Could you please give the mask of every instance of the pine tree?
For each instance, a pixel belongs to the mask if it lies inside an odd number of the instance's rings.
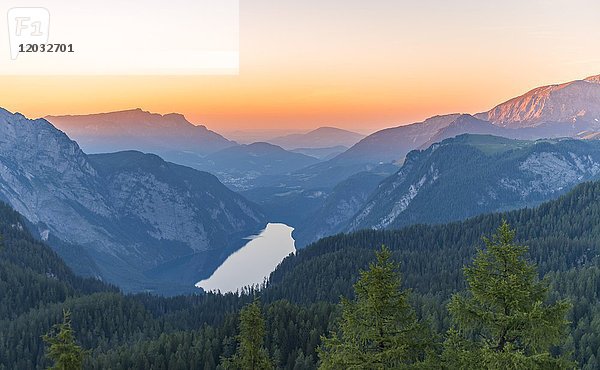
[[[273,368],[272,362],[264,346],[265,328],[265,322],[263,318],[259,301],[255,301],[241,309],[238,339],[239,343],[235,354],[230,359],[222,359],[222,366],[226,369],[257,370],[267,370]]]
[[[53,326],[52,331],[42,337],[44,341],[49,347],[46,355],[55,363],[50,369],[55,370],[77,370],[82,369],[85,352],[81,347],[76,344],[73,331],[71,324],[71,314],[69,310],[63,310],[63,322]]]
[[[548,291],[546,284],[538,280],[536,266],[526,260],[527,247],[514,244],[515,231],[504,221],[491,240],[484,237],[485,250],[480,250],[474,260],[472,266],[463,268],[468,285],[468,294],[454,294],[448,307],[455,325],[449,332],[445,347],[443,358],[446,367],[454,369],[520,369],[573,368],[574,364],[563,357],[555,357],[549,352],[552,346],[561,343],[568,323],[565,317],[571,305],[566,301],[559,301],[552,304],[545,303]]]
[[[400,275],[397,271],[398,265],[391,261],[391,252],[384,246],[377,254],[376,262],[370,264],[368,271],[361,271],[359,280],[354,286],[356,298],[353,302],[343,298],[341,305],[342,317],[338,333],[332,333],[330,338],[322,338],[323,344],[319,349],[320,369],[389,369],[410,367],[414,365],[423,365],[427,350],[432,343],[429,331],[417,321],[415,312],[408,302],[408,291],[402,291]]]

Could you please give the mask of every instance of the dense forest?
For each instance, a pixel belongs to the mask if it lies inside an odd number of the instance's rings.
[[[562,343],[550,346],[551,356],[570,355],[582,369],[598,369],[600,352],[600,183],[585,183],[559,199],[535,208],[481,216],[462,222],[434,226],[418,225],[387,231],[364,231],[325,238],[287,258],[272,275],[269,284],[260,291],[249,289],[239,294],[207,294],[167,298],[148,295],[123,295],[116,288],[95,280],[76,277],[52,250],[29,234],[20,216],[5,205],[0,208],[0,233],[3,238],[0,263],[0,369],[32,369],[50,366],[53,360],[47,356],[47,348],[42,337],[63,321],[64,310],[68,309],[76,343],[85,349],[84,367],[94,369],[155,369],[218,368],[224,359],[235,358],[240,342],[240,310],[260,298],[260,311],[264,317],[264,349],[274,368],[291,369],[313,369],[319,365],[320,348],[329,348],[322,338],[332,338],[330,333],[344,328],[344,309],[349,303],[340,304],[340,298],[360,304],[359,273],[368,269],[383,244],[388,248],[391,260],[399,262],[402,279],[401,290],[409,289],[402,306],[415,313],[413,318],[430,329],[433,352],[441,355],[444,341],[452,337],[453,320],[452,295],[473,288],[465,267],[475,262],[478,249],[488,247],[481,237],[493,235],[505,219],[516,232],[516,244],[530,247],[524,256],[533,263],[548,288],[547,305],[568,301],[572,306],[565,315],[569,327]],[[442,367],[442,363],[428,363],[428,367]]]

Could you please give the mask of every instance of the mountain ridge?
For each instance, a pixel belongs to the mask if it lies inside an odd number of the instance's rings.
[[[208,154],[237,144],[202,125],[195,125],[188,121],[184,115],[178,113],[158,114],[137,108],[125,110],[84,115],[45,116],[48,121],[77,141],[85,152],[93,153],[110,152],[126,150],[136,150],[160,154],[171,150],[192,151],[202,154]]]
[[[339,164],[374,163],[400,161],[412,150],[426,147],[437,141],[465,133],[491,134],[520,139],[533,139],[563,137],[600,138],[600,74],[579,80],[558,84],[538,87],[498,105],[486,112],[468,115],[480,121],[480,125],[453,125],[454,121],[465,115],[460,113],[433,116],[423,121],[384,129],[373,133],[330,161]]]
[[[21,115],[2,110],[0,114],[0,199],[8,203],[31,223],[42,240],[58,239],[68,245],[80,245],[101,270],[101,277],[119,285],[129,292],[161,285],[164,281],[153,281],[144,276],[144,272],[185,255],[204,254],[190,270],[199,275],[209,274],[226,255],[242,245],[241,238],[257,231],[266,222],[258,207],[225,187],[211,174],[167,162],[155,155],[133,151],[108,154],[86,155],[73,140],[43,119],[30,120]],[[77,255],[63,255],[72,266],[76,266]],[[172,285],[187,284],[170,275]],[[63,252],[69,248],[59,248]]]
[[[581,182],[598,178],[600,174],[600,142],[590,142],[572,139],[560,139],[531,141],[510,139],[485,135],[464,134],[435,144],[427,149],[409,153],[403,167],[396,173],[383,181],[362,208],[348,224],[347,230],[396,228],[417,223],[440,223],[456,221],[484,213],[529,206],[554,198]]]
[[[600,116],[600,74],[581,80],[577,80],[564,83],[537,87],[520,96],[511,99],[498,105],[487,112],[475,115],[479,118],[486,120],[503,127],[534,127],[544,123],[553,122],[561,122],[570,123],[581,121],[589,124],[597,121]]]

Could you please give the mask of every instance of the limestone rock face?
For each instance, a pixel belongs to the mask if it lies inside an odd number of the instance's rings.
[[[98,265],[98,277],[120,285],[128,281],[137,282],[125,289],[138,290],[148,282],[146,271],[186,256],[211,251],[226,250],[238,235],[258,230],[265,222],[264,217],[255,205],[225,187],[213,175],[163,161],[159,156],[132,151],[110,154],[86,155],[73,140],[43,119],[34,120],[0,109],[0,198],[28,219],[43,240],[58,240],[69,245],[77,245]],[[79,258],[63,250],[66,261]]]
[[[533,127],[546,123],[562,122],[567,124],[581,122],[599,126],[600,112],[600,75],[585,79],[557,85],[553,85],[536,88],[521,96],[517,97],[497,106],[488,112],[480,114],[478,118],[484,119],[500,126],[516,128]]]
[[[485,213],[535,205],[563,194],[579,183],[597,179],[600,175],[600,142],[571,139],[556,139],[531,141],[510,139],[488,135],[476,135],[466,134],[432,145],[428,149],[409,153],[403,167],[394,175],[381,182],[361,208],[348,223],[346,232],[367,228],[376,229],[395,228],[418,223],[441,223],[459,220]]]

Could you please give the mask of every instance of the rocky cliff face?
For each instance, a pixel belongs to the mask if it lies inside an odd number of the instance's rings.
[[[448,139],[425,150],[411,152],[401,170],[381,183],[362,208],[348,224],[347,230],[394,228],[416,223],[439,223],[462,219],[484,213],[533,205],[558,196],[579,183],[597,178],[600,174],[600,143],[568,139],[531,141],[513,140],[493,136],[463,135],[453,139]]]
[[[226,188],[212,175],[166,162],[156,156],[133,152],[88,156],[80,150],[77,144],[44,120],[29,120],[22,115],[0,110],[0,198],[26,217],[33,224],[41,239],[56,238],[66,243],[80,245],[98,267],[102,278],[131,290],[149,289],[160,284],[168,284],[170,277],[165,277],[165,281],[151,281],[144,272],[182,257],[215,250],[230,250],[237,241],[237,235],[256,231],[264,222],[263,216],[254,205]],[[65,259],[77,259],[77,255],[66,255]],[[201,276],[211,271],[197,271]],[[217,265],[219,260],[205,265]]]
[[[379,183],[387,177],[390,173],[372,172],[361,172],[352,176],[339,184],[328,194],[324,197],[322,205],[314,212],[309,213],[298,225],[294,233],[297,247],[301,248],[324,237],[338,233],[343,231],[348,221],[358,212],[368,199]]]
[[[580,126],[585,123],[600,127],[598,123],[600,118],[600,76],[593,76],[586,79],[557,85],[553,85],[536,88],[521,96],[517,97],[497,106],[488,112],[480,114],[477,117],[489,121],[500,126],[517,128],[526,127],[534,127],[544,123],[559,122],[572,124],[578,122]]]

